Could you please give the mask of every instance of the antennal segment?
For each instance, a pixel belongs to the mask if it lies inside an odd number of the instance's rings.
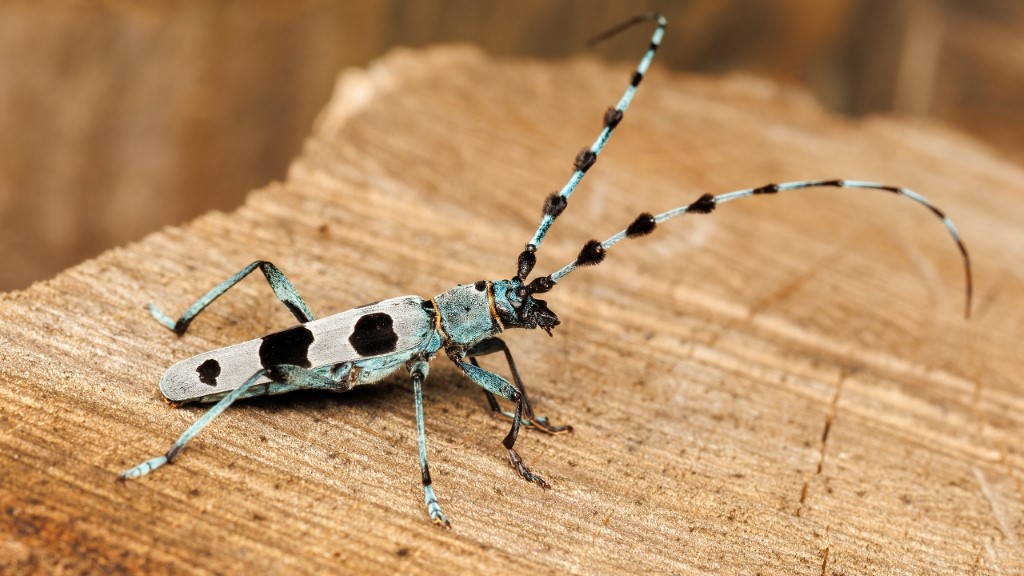
[[[584,266],[595,265],[603,261],[608,250],[624,239],[641,237],[653,232],[658,224],[687,213],[702,214],[710,213],[719,205],[746,197],[769,194],[798,189],[829,187],[870,189],[888,192],[906,197],[926,207],[941,220],[960,251],[965,272],[965,317],[969,318],[973,291],[970,259],[965,245],[951,219],[941,210],[924,197],[910,189],[871,182],[851,180],[810,180],[773,184],[716,195],[704,194],[696,202],[655,215],[643,212],[628,227],[602,242],[594,240],[588,241],[575,260],[549,276],[537,279],[525,288],[529,292],[546,292],[570,273]]]
[[[532,238],[518,258],[517,267],[517,277],[524,282],[536,263],[535,253],[556,218],[563,212],[572,193],[588,170],[593,166],[612,133],[621,121],[662,40],[667,22],[660,14],[653,13],[630,19],[594,37],[588,42],[588,46],[592,46],[638,24],[650,21],[656,21],[658,25],[651,38],[650,44],[632,76],[629,85],[616,106],[608,108],[603,117],[604,127],[599,136],[589,148],[584,148],[577,154],[573,167],[574,171],[569,180],[560,191],[553,192],[545,199],[542,221]]]

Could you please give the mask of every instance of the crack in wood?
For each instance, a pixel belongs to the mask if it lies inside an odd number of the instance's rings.
[[[828,442],[831,430],[837,414],[839,397],[840,397],[845,380],[848,374],[848,369],[844,366],[840,370],[829,406],[829,410],[825,416],[825,421],[819,445],[819,456],[814,476],[818,476],[822,475],[827,451]],[[800,518],[809,492],[810,478],[807,478],[803,484],[799,500],[799,506],[795,515]]]

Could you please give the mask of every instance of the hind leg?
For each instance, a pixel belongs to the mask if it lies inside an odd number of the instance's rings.
[[[177,321],[173,320],[151,303],[147,307],[156,320],[179,335],[183,334],[195,317],[216,299],[227,291],[257,268],[261,270],[280,301],[289,309],[299,322],[305,323],[314,320],[313,315],[293,285],[281,271],[273,264],[267,261],[255,261],[211,290],[190,306]]]
[[[348,389],[349,371],[350,366],[341,365],[323,370],[309,370],[295,365],[281,365],[257,371],[245,382],[222,398],[185,431],[171,446],[165,454],[155,457],[121,473],[118,480],[134,479],[146,475],[166,464],[173,463],[184,448],[199,432],[240,398],[258,395],[274,394],[301,389],[323,389],[341,391]],[[273,382],[256,385],[264,377],[270,378]]]

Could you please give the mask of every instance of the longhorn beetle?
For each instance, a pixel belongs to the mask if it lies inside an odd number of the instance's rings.
[[[270,262],[257,260],[204,295],[174,321],[152,304],[147,307],[159,322],[181,336],[201,311],[254,270],[260,269],[277,296],[301,324],[254,340],[204,353],[175,364],[161,377],[160,390],[173,404],[216,403],[182,434],[166,452],[118,475],[120,480],[137,478],[175,460],[193,436],[240,398],[280,394],[304,388],[344,392],[356,386],[376,383],[404,367],[410,374],[414,393],[419,457],[427,512],[434,523],[451,528],[432,488],[427,459],[422,390],[429,363],[440,350],[473,382],[483,388],[492,412],[511,418],[511,429],[502,441],[511,463],[521,477],[546,489],[549,483],[529,469],[513,446],[523,424],[553,435],[572,430],[569,426],[554,426],[546,418],[535,415],[510,350],[498,335],[508,328],[542,329],[550,335],[560,320],[537,295],[548,292],[575,270],[602,262],[608,250],[624,239],[649,235],[660,223],[685,214],[708,214],[721,204],[743,198],[806,188],[825,187],[872,189],[904,196],[930,209],[943,223],[960,250],[966,277],[966,315],[971,305],[972,284],[969,255],[952,221],[924,197],[906,188],[853,180],[811,180],[773,184],[716,195],[705,194],[689,204],[655,215],[644,211],[625,229],[603,241],[588,240],[574,260],[552,274],[526,281],[536,262],[536,252],[556,218],[566,209],[569,197],[596,160],[626,111],[662,40],[667,21],[658,13],[635,17],[593,38],[594,44],[641,22],[657,23],[649,45],[618,104],[605,112],[602,131],[591,146],[578,152],[571,177],[561,190],[550,194],[545,200],[540,225],[517,259],[516,275],[507,280],[484,280],[457,286],[430,299],[406,296],[381,301],[317,320],[290,281]],[[479,366],[477,357],[503,353],[515,384]],[[515,403],[515,412],[503,412],[495,396]]]

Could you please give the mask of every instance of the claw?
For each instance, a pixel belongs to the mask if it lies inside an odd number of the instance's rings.
[[[117,478],[118,481],[123,481],[131,479],[135,479],[145,475],[162,466],[171,460],[165,455],[153,458],[119,474]]]
[[[551,425],[546,417],[538,416],[531,421],[523,421],[529,425],[535,427],[540,430],[552,435],[555,435],[573,432],[573,427],[570,425]]]
[[[451,530],[451,523],[443,513],[439,509],[430,513],[432,522],[440,527]]]
[[[550,485],[541,477],[533,473],[524,463],[521,458],[515,450],[509,447],[508,451],[510,461],[512,465],[526,481],[534,483],[544,489],[549,489]]]
[[[425,502],[427,506],[429,515],[433,523],[439,526],[447,529],[451,529],[451,523],[443,513],[438,502],[432,486],[428,484],[424,487],[425,493]]]
[[[536,429],[551,435],[557,435],[574,432],[571,425],[550,425],[548,418],[542,416],[538,416],[533,419],[522,419],[520,423],[524,426]],[[496,418],[503,418],[510,421],[514,419],[514,412],[495,411],[491,414]]]

